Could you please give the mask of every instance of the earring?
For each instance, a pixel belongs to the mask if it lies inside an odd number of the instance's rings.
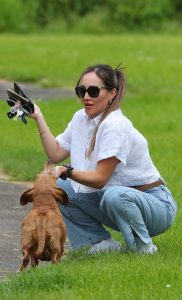
[[[114,99],[112,99],[108,101],[108,105],[111,105],[113,100]]]

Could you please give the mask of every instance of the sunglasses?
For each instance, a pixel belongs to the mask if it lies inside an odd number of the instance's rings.
[[[89,86],[87,89],[83,86],[76,86],[75,89],[76,94],[78,98],[84,98],[84,97],[87,91],[88,95],[92,98],[94,98],[98,97],[101,89],[111,89],[113,88],[103,87],[93,86]]]

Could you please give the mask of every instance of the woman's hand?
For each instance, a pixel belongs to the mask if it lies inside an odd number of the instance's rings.
[[[39,107],[39,106],[34,103],[34,113],[30,114],[30,117],[36,120],[40,119],[39,118],[39,117],[43,117],[43,115]]]
[[[97,165],[96,170],[89,170],[81,171],[73,169],[72,174],[70,178],[75,181],[84,185],[95,188],[100,189],[104,187],[112,175],[119,161],[116,157],[112,157],[105,159],[98,162]],[[67,170],[67,168],[63,166],[57,166],[55,167],[57,179],[61,175],[62,175],[66,174]]]
[[[63,166],[55,166],[55,175],[56,179],[60,177],[62,175],[66,174],[67,168]]]

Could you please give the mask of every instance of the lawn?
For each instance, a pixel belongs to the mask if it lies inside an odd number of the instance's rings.
[[[11,278],[4,283],[0,283],[0,293],[3,299],[64,299],[69,300],[76,299],[80,300],[84,299],[155,300],[181,299],[182,290],[181,286],[182,276],[182,258],[181,225],[182,215],[180,201],[182,181],[181,144],[182,112],[181,98],[182,84],[182,41],[180,37],[165,35],[148,35],[92,36],[32,35],[28,36],[0,35],[0,77],[15,81],[29,81],[48,86],[74,87],[76,81],[82,69],[88,65],[99,62],[108,63],[115,66],[120,62],[126,67],[127,89],[125,100],[122,105],[123,111],[133,122],[136,127],[147,137],[152,158],[174,195],[178,204],[178,213],[173,227],[163,235],[156,237],[154,241],[160,250],[155,256],[142,256],[131,254],[122,254],[114,253],[95,256],[88,256],[81,252],[73,253],[58,266],[43,266],[36,270]],[[41,146],[34,121],[28,118],[28,125],[6,118],[8,107],[5,101],[0,101],[0,117],[1,123],[0,138],[1,142],[0,161],[0,169],[7,173],[14,180],[34,180],[37,173],[41,170],[46,157]],[[52,132],[56,135],[63,130],[75,111],[82,106],[74,99],[61,99],[45,101],[34,99],[41,108]],[[114,232],[114,237],[122,242],[120,235]]]

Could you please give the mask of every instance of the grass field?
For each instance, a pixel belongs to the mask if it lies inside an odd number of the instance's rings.
[[[178,213],[173,227],[166,233],[153,239],[160,250],[155,256],[144,256],[114,253],[88,257],[83,253],[73,253],[59,266],[47,266],[41,267],[37,270],[12,278],[8,281],[0,284],[0,299],[41,299],[81,299],[157,300],[181,299],[182,261],[181,223],[182,217],[181,206],[182,166],[181,159],[182,149],[181,145],[182,111],[181,99],[182,83],[182,42],[181,37],[152,35],[97,36],[43,36],[34,35],[26,36],[0,35],[0,77],[20,81],[34,81],[42,85],[55,86],[73,87],[82,69],[91,64],[99,62],[109,63],[114,66],[121,62],[126,67],[125,71],[127,79],[127,93],[122,108],[125,114],[132,120],[134,124],[148,139],[151,155],[156,165],[169,186],[172,190],[178,204]],[[0,106],[0,117],[1,123],[0,138],[1,142],[0,161],[0,169],[9,174],[15,180],[33,180],[35,176],[41,169],[46,158],[41,146],[34,121],[29,118],[26,127],[23,123],[10,120],[5,116],[9,106],[2,100]],[[74,99],[61,99],[49,101],[35,101],[40,105],[51,130],[56,135],[62,131],[73,114],[81,105]],[[122,238],[117,233],[113,233],[115,238],[122,242]]]

